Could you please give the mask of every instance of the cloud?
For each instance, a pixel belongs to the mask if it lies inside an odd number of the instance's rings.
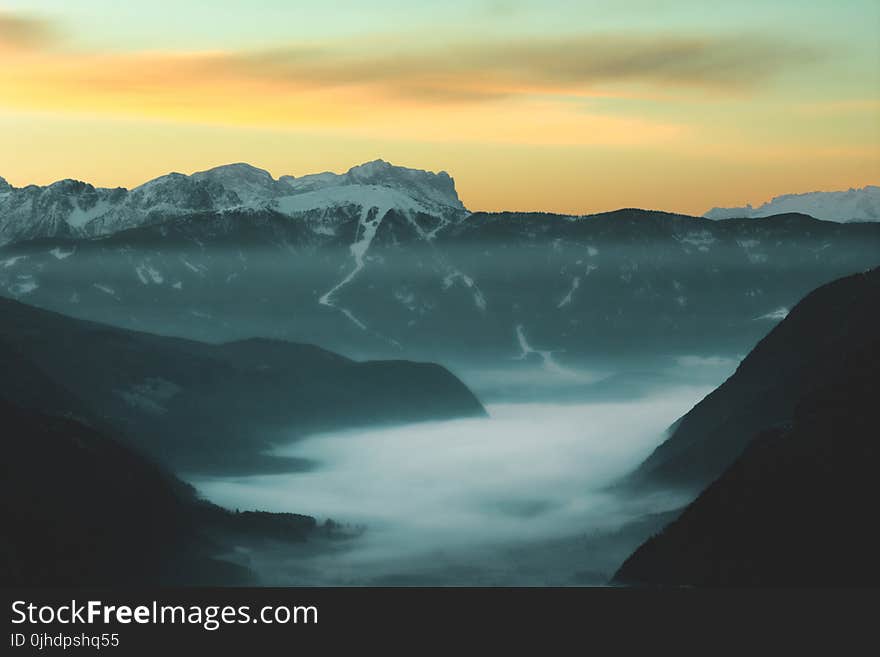
[[[391,43],[371,50],[325,47],[281,49],[257,53],[232,53],[218,56],[216,64],[245,76],[266,77],[293,85],[322,86],[372,85],[394,95],[432,101],[471,102],[535,93],[584,93],[603,85],[632,84],[693,87],[714,90],[746,90],[759,85],[784,69],[813,61],[821,55],[815,49],[754,37],[701,38],[682,36],[583,35],[573,37],[478,43],[469,42],[422,48]]]
[[[710,95],[753,90],[774,74],[818,56],[810,50],[755,38],[700,38],[680,36],[584,35],[562,38],[417,43],[377,37],[346,42],[304,43],[267,50],[191,52],[168,51],[94,52],[39,48],[14,57],[0,71],[0,107],[93,115],[136,116],[189,122],[341,131],[353,135],[427,141],[459,140],[501,143],[639,145],[679,139],[690,129],[687,115],[671,117],[640,115],[638,102],[681,93]],[[39,26],[9,28],[21,43],[40,43]],[[597,110],[597,98],[623,98],[629,105],[614,114]]]
[[[631,96],[633,86],[648,94],[646,87],[668,91],[684,87],[708,92],[752,90],[786,69],[811,62],[821,55],[815,49],[757,37],[702,37],[667,35],[652,36],[620,34],[455,42],[415,43],[390,39],[361,39],[354,42],[305,43],[265,50],[198,52],[91,53],[56,53],[56,62],[46,62],[44,68],[63,69],[67,84],[85,86],[106,93],[165,92],[194,85],[270,85],[274,93],[313,93],[357,89],[385,99],[430,104],[471,104],[516,97],[609,95],[609,88]],[[29,18],[0,13],[0,44],[32,49],[52,39],[51,25]]]
[[[0,51],[7,50],[29,50],[41,47],[53,41],[57,35],[51,24],[44,20],[22,15],[0,11]]]

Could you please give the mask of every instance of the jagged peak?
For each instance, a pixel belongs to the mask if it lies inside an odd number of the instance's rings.
[[[376,184],[400,188],[412,189],[419,196],[432,202],[464,210],[464,206],[458,196],[452,177],[446,171],[434,172],[395,165],[381,159],[377,159],[351,168],[341,178],[347,178],[347,182]]]
[[[358,178],[365,177],[367,178],[391,172],[414,176],[438,177],[443,178],[451,178],[446,171],[433,172],[428,170],[412,168],[393,164],[382,159],[378,158],[352,167],[347,171],[347,175]]]
[[[82,188],[94,190],[94,186],[89,183],[79,180],[71,178],[67,178],[55,181],[46,186],[46,190],[59,190],[82,189]]]
[[[353,166],[346,172],[350,175],[373,175],[379,172],[385,171],[396,168],[403,168],[401,167],[396,167],[390,163],[378,157],[377,159]]]

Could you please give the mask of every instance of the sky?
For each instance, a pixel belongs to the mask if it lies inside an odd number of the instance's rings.
[[[783,193],[842,189],[880,183],[880,3],[875,0],[706,2],[695,0],[494,0],[429,2],[394,0],[303,2],[295,0],[0,0],[0,174],[16,186],[74,177],[102,186],[133,186],[169,171],[191,172],[243,160],[278,175],[338,171],[378,157],[403,166],[450,172],[465,205],[472,210],[539,210],[580,213],[641,206],[700,215],[712,206],[757,204]]]

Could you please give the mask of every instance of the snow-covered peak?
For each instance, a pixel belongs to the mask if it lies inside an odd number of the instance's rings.
[[[845,191],[821,192],[813,192],[798,194],[788,194],[775,197],[770,201],[755,209],[751,204],[742,207],[723,208],[715,207],[704,215],[708,219],[748,218],[757,218],[786,213],[803,213],[819,219],[844,223],[851,222],[880,222],[880,186],[869,185],[862,188],[851,188]]]
[[[7,182],[5,178],[1,177],[0,178],[0,193],[11,191],[13,189],[11,185]]]
[[[235,163],[217,167],[192,174],[191,178],[196,182],[212,183],[223,187],[227,191],[232,192],[237,195],[241,205],[252,206],[267,202],[279,194],[278,183],[269,172],[246,163]]]
[[[126,206],[143,210],[159,209],[181,211],[218,209],[241,204],[237,196],[220,183],[209,179],[201,179],[174,172],[159,177],[132,189],[126,202]]]
[[[377,159],[351,168],[344,175],[327,172],[295,178],[291,176],[284,176],[279,180],[289,187],[291,193],[303,193],[336,186],[359,185],[374,185],[396,190],[427,206],[462,212],[466,212],[465,207],[459,198],[452,178],[444,170],[438,173],[393,165],[381,159]]]
[[[73,179],[62,179],[49,184],[45,189],[47,194],[65,195],[74,194],[91,193],[95,193],[95,187],[88,183]]]
[[[395,168],[400,169],[404,167],[397,167],[381,159],[378,159],[351,167],[346,173],[356,179],[366,180]]]
[[[267,181],[271,182],[275,180],[268,171],[259,168],[247,163],[239,162],[219,166],[203,171],[193,173],[192,177],[197,179],[202,178],[209,178],[232,181],[241,180]]]
[[[437,173],[422,170],[396,166],[379,159],[353,167],[345,174],[353,182],[386,186],[408,192],[415,198],[462,210],[466,209],[458,196],[452,177],[445,170]]]
[[[96,188],[85,182],[65,179],[44,187],[32,185],[17,190],[0,178],[0,244],[18,240],[60,235],[103,235],[193,213],[214,212],[243,208],[252,210],[273,209],[290,214],[343,205],[371,206],[432,214],[447,222],[464,216],[466,211],[456,192],[452,178],[445,172],[436,173],[396,166],[382,160],[376,160],[352,168],[342,174],[328,172],[300,177],[282,176],[276,181],[269,172],[246,163],[228,164],[188,175],[174,172],[157,177],[130,190]]]

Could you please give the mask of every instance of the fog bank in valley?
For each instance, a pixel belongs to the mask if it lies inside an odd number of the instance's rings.
[[[660,386],[638,398],[571,402],[489,403],[490,418],[424,423],[320,435],[278,447],[276,453],[314,461],[316,468],[305,472],[244,477],[191,479],[202,494],[213,502],[234,508],[305,512],[365,530],[323,545],[239,553],[232,557],[252,567],[266,584],[487,584],[600,584],[636,544],[659,526],[660,513],[680,507],[687,499],[671,492],[644,498],[623,498],[608,486],[635,466],[663,439],[663,430],[714,387],[702,384]]]

